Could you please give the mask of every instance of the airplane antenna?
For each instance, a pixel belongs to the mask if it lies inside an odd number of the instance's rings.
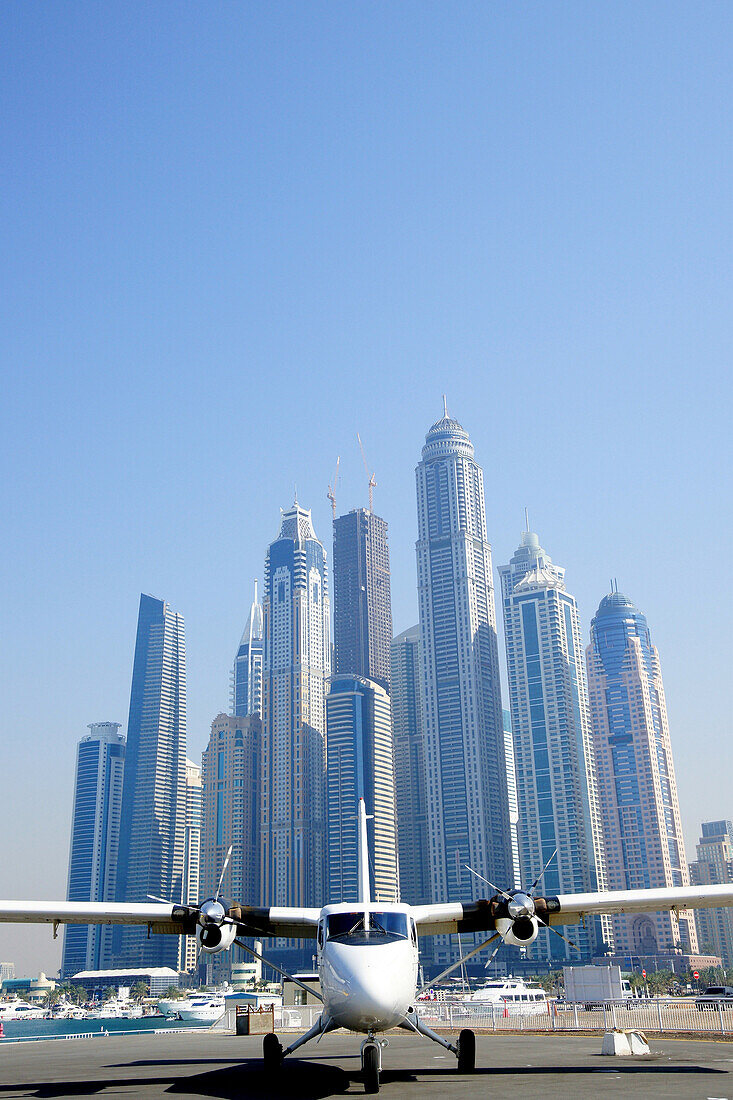
[[[369,510],[373,512],[373,490],[377,484],[374,471],[370,475],[361,439],[359,434],[357,431],[357,436],[364,468],[368,478],[369,498]]]

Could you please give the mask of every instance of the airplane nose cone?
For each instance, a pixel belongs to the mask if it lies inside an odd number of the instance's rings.
[[[348,947],[337,956],[332,952],[329,961],[330,976],[327,983],[333,990],[333,996],[329,996],[329,1009],[337,1021],[354,1030],[368,1030],[371,1026],[380,1030],[393,1026],[402,1019],[414,993],[414,982],[410,979],[408,959],[398,961],[380,947]]]

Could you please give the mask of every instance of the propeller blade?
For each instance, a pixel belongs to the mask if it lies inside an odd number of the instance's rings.
[[[538,884],[544,875],[550,864],[557,854],[558,849],[556,848],[546,863],[541,872],[535,880],[529,890],[529,895],[534,898],[534,892]]]
[[[225,859],[215,897],[215,900],[218,901],[224,877],[233,849],[233,845],[230,845]]]
[[[535,914],[538,923],[552,932],[574,949],[580,953],[579,947],[572,941],[552,926],[548,924]]]
[[[146,897],[151,900],[152,900],[168,905],[172,903],[169,900],[161,898],[157,896],[148,894]]]
[[[494,949],[490,955],[488,959],[484,965],[484,969],[488,969],[488,968],[496,955],[501,946],[501,942],[499,942]]]
[[[465,869],[469,870],[470,873],[488,885],[497,893],[502,895],[507,900],[512,900],[511,895],[496,886],[483,876],[467,865],[464,865]]]

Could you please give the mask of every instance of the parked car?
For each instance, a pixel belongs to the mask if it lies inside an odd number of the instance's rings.
[[[697,997],[695,1002],[698,1010],[703,1011],[707,1009],[714,1010],[719,1006],[728,1009],[733,1009],[733,987],[729,986],[709,986],[705,992]]]

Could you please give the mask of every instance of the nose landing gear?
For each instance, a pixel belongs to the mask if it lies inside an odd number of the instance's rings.
[[[374,1094],[379,1092],[380,1084],[381,1060],[381,1049],[388,1044],[388,1039],[377,1040],[373,1031],[369,1032],[361,1047],[362,1071],[365,1087],[365,1093]]]

